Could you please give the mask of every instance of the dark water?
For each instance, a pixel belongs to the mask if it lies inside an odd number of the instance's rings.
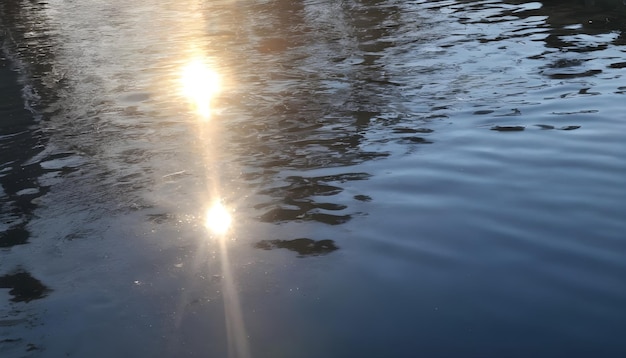
[[[619,1],[266,1],[11,1],[0,3],[2,54],[0,75],[0,356],[10,357],[626,357],[626,104],[625,10]],[[203,119],[181,92],[179,79],[186,62],[199,57],[222,77],[222,89],[211,102],[210,119]],[[204,228],[204,211],[219,197],[232,215],[233,227],[223,238]]]

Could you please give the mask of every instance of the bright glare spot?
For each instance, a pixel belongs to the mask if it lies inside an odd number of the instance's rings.
[[[221,83],[220,76],[205,63],[199,60],[194,60],[184,67],[181,80],[183,93],[194,105],[197,111],[202,117],[206,118],[210,117],[211,103],[211,99],[220,91]]]
[[[229,229],[232,221],[232,217],[228,211],[220,202],[217,202],[207,211],[205,219],[205,224],[206,228],[213,232],[214,234],[221,235],[225,234]]]

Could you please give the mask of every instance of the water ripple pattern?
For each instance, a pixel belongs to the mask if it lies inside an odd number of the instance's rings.
[[[0,5],[2,52],[0,93],[0,288],[0,356],[269,357],[626,357],[626,207],[625,54],[626,9],[622,1],[420,0],[280,0],[46,1],[7,0]],[[220,91],[187,95],[180,88],[181,74],[189,63],[201,63],[211,75],[186,77],[220,78]],[[226,227],[219,241],[206,230],[204,217],[210,203],[219,203],[226,214],[214,224]]]

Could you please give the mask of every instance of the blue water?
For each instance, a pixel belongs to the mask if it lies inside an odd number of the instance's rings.
[[[3,357],[112,357],[626,357],[626,165],[624,8],[582,2],[474,1],[160,1],[109,1],[11,2],[0,5],[6,84],[0,90],[12,99],[1,107],[0,228],[0,300],[0,352]],[[187,61],[199,56],[222,77],[222,90],[212,101],[210,119],[204,121],[180,92],[180,74]],[[204,227],[204,211],[218,197],[233,216],[233,227],[222,239]],[[31,294],[18,295],[19,279],[32,286]],[[18,131],[26,140],[14,140]]]

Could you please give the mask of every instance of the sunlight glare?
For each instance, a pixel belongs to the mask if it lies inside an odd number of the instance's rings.
[[[211,107],[211,99],[220,91],[221,85],[221,81],[220,76],[201,60],[193,60],[183,68],[181,81],[183,94],[190,100],[195,107],[196,111],[205,119],[210,117]]]
[[[218,235],[223,235],[230,229],[232,218],[226,207],[220,202],[216,202],[207,212],[205,218],[205,227],[215,234]]]

